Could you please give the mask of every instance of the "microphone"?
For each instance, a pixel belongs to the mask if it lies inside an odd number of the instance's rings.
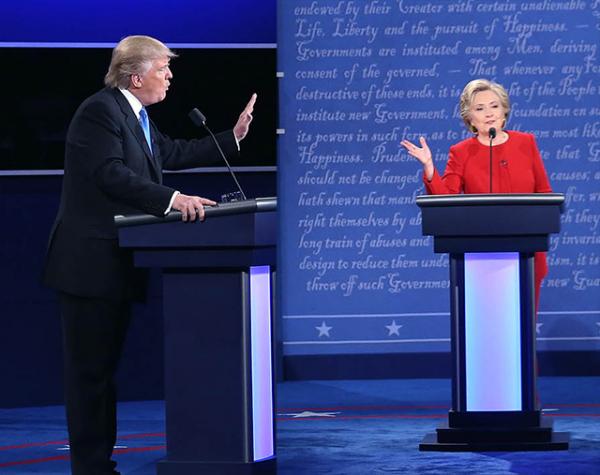
[[[245,194],[240,185],[229,163],[216,138],[213,133],[210,129],[206,124],[206,118],[197,108],[193,108],[188,115],[192,122],[198,127],[203,127],[207,130],[215,144],[235,183],[238,189],[243,200],[247,199]]]
[[[493,139],[496,137],[497,133],[495,128],[491,127],[489,130],[490,144],[490,156],[489,160],[490,170],[489,176],[490,182],[490,195],[492,192],[492,148],[493,150],[492,143]]]

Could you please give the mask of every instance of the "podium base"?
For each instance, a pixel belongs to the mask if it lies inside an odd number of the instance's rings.
[[[456,452],[487,452],[500,451],[504,452],[523,451],[547,451],[568,450],[570,437],[569,433],[565,433],[553,432],[550,441],[545,442],[527,442],[523,441],[515,442],[485,442],[481,443],[475,442],[466,442],[462,443],[456,442],[439,442],[436,433],[431,433],[426,435],[419,446],[419,451]]]
[[[472,451],[476,452],[493,451],[536,451],[567,450],[569,446],[570,433],[559,433],[553,432],[551,420],[542,418],[540,411],[458,412],[450,411],[448,423],[436,429],[436,433],[426,435],[418,448],[422,451]]]
[[[244,463],[228,462],[210,462],[188,461],[174,461],[164,460],[157,463],[157,475],[275,475],[277,472],[277,462],[275,457],[255,462]]]

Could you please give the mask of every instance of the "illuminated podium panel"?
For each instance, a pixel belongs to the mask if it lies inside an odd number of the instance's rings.
[[[183,223],[179,211],[160,219],[149,215],[116,217],[120,247],[132,249],[136,267],[154,267],[162,269],[165,357],[165,398],[167,457],[156,466],[158,475],[235,475],[276,473],[275,435],[273,406],[274,402],[272,307],[273,303],[272,291],[276,258],[276,200],[263,198],[223,204],[206,209],[205,222]]]
[[[558,450],[568,449],[569,434],[553,432],[551,421],[542,418],[537,398],[534,252],[547,251],[549,234],[560,232],[560,214],[564,197],[560,194],[487,194],[483,195],[437,195],[417,197],[417,204],[421,209],[423,235],[434,235],[434,252],[450,254],[450,297],[452,368],[452,405],[447,424],[425,437],[419,448],[424,451],[491,451]]]

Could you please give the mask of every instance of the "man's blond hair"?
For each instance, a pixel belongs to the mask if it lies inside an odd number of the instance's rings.
[[[148,36],[138,35],[126,37],[119,42],[113,50],[110,65],[107,73],[104,79],[105,84],[109,87],[127,89],[130,84],[130,79],[132,75],[137,74],[141,76],[145,75],[149,70],[154,60],[166,57],[171,58],[178,56],[164,44],[158,40]]]

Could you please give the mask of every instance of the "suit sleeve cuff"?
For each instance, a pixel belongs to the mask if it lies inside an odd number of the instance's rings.
[[[180,193],[179,191],[175,191],[172,196],[171,198],[168,206],[164,213],[166,215],[171,211],[173,203],[177,195],[181,194]]]

